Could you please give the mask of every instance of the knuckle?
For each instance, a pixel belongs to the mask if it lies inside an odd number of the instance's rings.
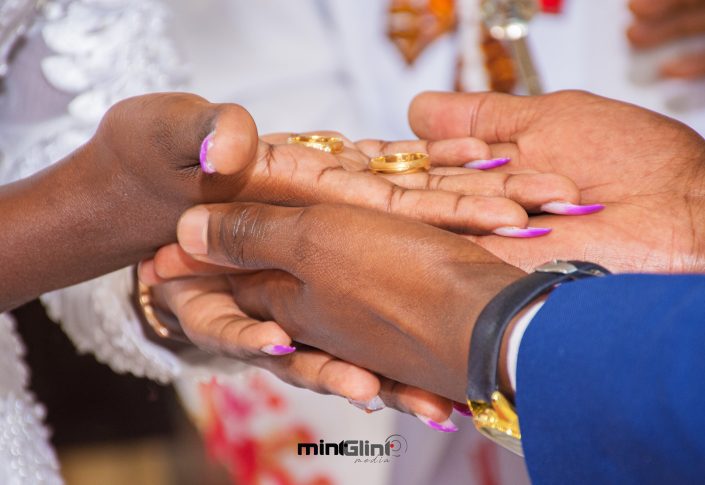
[[[260,225],[266,223],[262,217],[263,206],[254,205],[247,205],[237,210],[227,212],[222,218],[217,227],[218,230],[217,237],[218,244],[227,260],[236,265],[241,266],[246,266],[249,260],[248,255],[248,249],[260,239],[263,229]]]
[[[297,229],[293,242],[292,253],[297,264],[301,266],[307,266],[318,260],[322,255],[325,250],[325,245],[322,243],[320,235],[324,232],[318,230],[321,226],[326,225],[326,222],[330,216],[330,209],[320,206],[313,206],[302,208],[298,213],[294,224]]]

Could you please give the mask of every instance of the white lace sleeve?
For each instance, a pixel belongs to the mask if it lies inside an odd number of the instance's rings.
[[[60,323],[64,331],[81,353],[93,353],[98,361],[108,364],[114,371],[122,373],[128,372],[141,377],[146,377],[162,382],[169,382],[181,373],[182,367],[180,361],[169,351],[154,344],[144,337],[139,320],[133,309],[130,301],[133,285],[131,268],[127,268],[102,277],[42,296],[41,299],[46,307],[50,318]]]
[[[118,373],[128,372],[139,377],[146,377],[164,383],[183,377],[211,377],[215,374],[233,375],[247,366],[235,360],[209,355],[197,351],[176,355],[144,337],[141,324],[131,302],[133,287],[133,268],[126,268],[105,276],[64,289],[43,295],[41,299],[51,319],[59,322],[80,353],[93,353],[97,360],[108,365]]]
[[[6,314],[0,314],[0,483],[10,485],[57,485],[61,484],[58,461],[48,441],[49,434],[43,423],[45,413],[43,407],[37,403],[32,394],[27,390],[28,378],[28,371],[23,361],[24,347],[16,334],[13,320]]]

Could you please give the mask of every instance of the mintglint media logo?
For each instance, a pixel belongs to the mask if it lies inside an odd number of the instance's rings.
[[[408,446],[406,439],[402,435],[395,434],[388,437],[383,443],[372,443],[368,440],[342,440],[339,442],[326,442],[322,439],[317,443],[298,443],[297,452],[298,456],[307,455],[334,456],[342,456],[355,457],[355,463],[373,463],[390,462],[389,457],[399,457],[406,453]]]

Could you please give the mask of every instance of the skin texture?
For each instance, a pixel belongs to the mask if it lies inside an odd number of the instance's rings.
[[[34,176],[0,188],[0,211],[4,230],[0,238],[3,247],[0,310],[9,309],[46,291],[82,281],[133,263],[174,238],[174,228],[180,212],[193,203],[222,200],[229,193],[224,178],[205,180],[196,169],[199,141],[217,119],[224,119],[236,127],[238,135],[232,141],[239,163],[252,158],[258,145],[255,124],[245,110],[236,105],[213,105],[196,96],[179,94],[158,94],[125,100],[111,108],[102,121],[95,135],[88,143],[66,158]]]
[[[264,204],[235,204],[198,207],[186,213],[179,225],[179,240],[194,254],[210,262],[230,264],[250,271],[228,275],[230,290],[239,308],[253,319],[276,322],[296,341],[318,348],[347,361],[372,370],[392,380],[416,386],[448,398],[462,401],[468,348],[472,324],[481,310],[497,292],[523,275],[521,271],[501,261],[476,245],[454,234],[417,222],[351,206],[321,205],[305,208],[283,208]],[[242,331],[238,321],[223,319],[186,331],[194,333],[198,346],[223,348],[223,341],[215,343],[213,339],[228,341],[228,334],[240,335]],[[193,233],[207,235],[198,248],[192,238]]]
[[[350,203],[399,214],[468,233],[485,234],[501,226],[525,226],[528,220],[527,210],[553,196],[576,201],[577,189],[569,180],[559,176],[519,180],[512,195],[518,202],[506,199],[500,185],[479,195],[473,195],[486,173],[464,168],[444,176],[442,168],[431,173],[391,181],[365,171],[365,156],[350,141],[342,155],[333,155],[305,147],[286,144],[286,135],[258,139],[256,127],[248,113],[238,105],[217,105],[190,94],[169,93],[135,97],[119,103],[107,112],[92,140],[65,159],[34,176],[0,188],[0,212],[4,229],[0,242],[3,246],[0,310],[10,309],[44,292],[85,280],[137,262],[175,239],[176,220],[186,208],[202,202],[256,201],[290,205],[305,205],[327,202]],[[489,155],[489,147],[479,140],[464,138],[428,144],[420,141],[391,144],[372,140],[360,145],[368,154],[408,148],[427,150],[439,163],[462,164]],[[199,155],[202,140],[215,129],[217,133],[210,156],[220,173],[208,176],[200,170]],[[537,189],[550,184],[558,180],[557,188],[548,193]]]
[[[228,271],[232,295],[242,313],[256,319],[279,322],[292,337],[401,382],[432,391],[455,400],[462,400],[469,337],[474,319],[492,296],[523,273],[486,253],[463,237],[410,221],[348,207],[317,206],[301,210],[238,204],[200,207],[188,211],[179,223],[179,242],[192,258],[173,246],[159,250],[151,274],[173,277]],[[494,155],[511,154],[519,171],[551,170],[575,178],[583,202],[607,201],[607,210],[578,219],[537,216],[555,227],[554,233],[540,240],[509,240],[488,236],[475,239],[504,258],[528,268],[555,257],[593,260],[617,270],[703,271],[703,165],[705,161],[705,143],[696,133],[681,124],[642,109],[580,92],[567,92],[535,98],[490,94],[465,95],[429,93],[418,97],[410,109],[410,120],[417,133],[428,138],[473,135],[488,142]],[[217,337],[228,322],[220,321],[207,331]],[[230,269],[213,267],[214,262]]]
[[[411,126],[419,136],[430,139],[464,135],[477,137],[489,142],[494,156],[512,156],[512,168],[500,167],[497,171],[550,171],[570,177],[579,188],[583,203],[600,202],[607,205],[605,211],[579,218],[563,218],[546,214],[531,219],[531,225],[553,227],[553,232],[540,240],[513,241],[492,236],[475,238],[476,242],[510,263],[528,270],[550,259],[583,259],[598,262],[613,271],[702,272],[705,268],[705,141],[696,133],[684,125],[641,108],[581,92],[562,92],[544,96],[529,98],[498,94],[458,94],[426,93],[417,97],[411,105],[409,115]]]
[[[634,16],[633,21],[627,31],[627,35],[634,48],[645,49],[657,47],[679,39],[696,36],[701,36],[705,34],[705,0],[630,0],[629,6]],[[668,61],[661,66],[661,74],[665,77],[693,79],[705,76],[705,51],[697,51],[684,54]]]

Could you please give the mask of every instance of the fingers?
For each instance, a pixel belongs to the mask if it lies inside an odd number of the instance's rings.
[[[705,51],[693,53],[682,56],[666,63],[662,65],[660,70],[663,77],[685,79],[697,79],[705,76]]]
[[[541,97],[522,97],[498,93],[450,93],[428,92],[418,95],[412,102],[409,109],[409,120],[411,128],[419,138],[431,140],[464,137],[476,137],[488,143],[515,142],[518,135],[527,128],[536,114],[534,110]]]
[[[306,209],[281,207],[262,204],[233,203],[198,206],[185,212],[179,221],[177,228],[177,235],[180,246],[191,255],[202,259],[206,255],[209,261],[221,264],[233,264],[241,268],[254,269],[278,268],[290,271],[290,249],[295,247],[295,243],[302,228],[296,223]]]
[[[287,325],[291,335],[295,337],[299,334],[292,315],[290,309],[294,308],[302,287],[302,282],[292,275],[283,271],[275,270],[269,270],[228,276],[232,295],[238,305],[246,314],[262,320],[275,320]]]
[[[386,378],[381,378],[381,386],[379,395],[385,405],[405,413],[415,415],[426,425],[438,431],[452,432],[459,430],[450,419],[453,408],[450,400],[421,389],[394,381]]]
[[[683,8],[672,11],[668,14],[653,18],[636,18],[633,24],[628,28],[627,35],[633,45],[640,48],[646,48],[658,46],[669,41],[705,32],[705,5],[702,1],[699,5],[688,8]]]
[[[295,351],[287,334],[279,325],[272,321],[264,322],[253,319],[246,315],[233,300],[229,284],[226,279],[219,277],[212,277],[172,281],[164,284],[161,292],[171,311],[178,319],[185,333],[193,343],[204,350],[240,359],[247,359],[255,356],[270,355],[284,355]]]
[[[229,104],[222,104],[217,106],[217,116],[211,123],[210,132],[202,138],[199,155],[199,159],[202,170],[206,173],[218,173],[226,175],[234,174],[243,171],[248,165],[254,161],[259,141],[255,122],[247,111],[239,105]]]
[[[140,271],[145,271],[145,276],[150,277],[148,270],[151,270],[156,278],[161,282],[179,278],[197,276],[203,276],[227,274],[231,274],[239,271],[243,271],[233,265],[218,265],[195,259],[187,253],[176,243],[158,249],[152,260],[143,262],[140,266]],[[148,283],[148,280],[142,280]]]
[[[545,204],[558,201],[576,204],[580,203],[580,192],[577,186],[568,178],[557,174],[518,174],[487,172],[474,172],[465,174],[444,175],[425,173],[392,176],[388,177],[397,184],[407,188],[439,190],[486,197],[504,197],[514,201],[530,212],[536,212]]]
[[[379,380],[373,373],[349,363],[340,360],[324,352],[313,349],[306,348],[280,359],[263,359],[256,364],[267,369],[284,381],[295,386],[308,389],[321,394],[331,394],[340,396],[352,401],[351,403],[370,412],[383,409],[384,405],[378,397],[380,386]]]
[[[428,153],[431,164],[439,166],[456,166],[474,162],[487,160],[490,156],[489,146],[480,139],[466,137],[437,141],[431,141],[421,140],[390,142],[379,140],[361,140],[354,145],[369,158],[398,153],[413,153],[417,152]]]

